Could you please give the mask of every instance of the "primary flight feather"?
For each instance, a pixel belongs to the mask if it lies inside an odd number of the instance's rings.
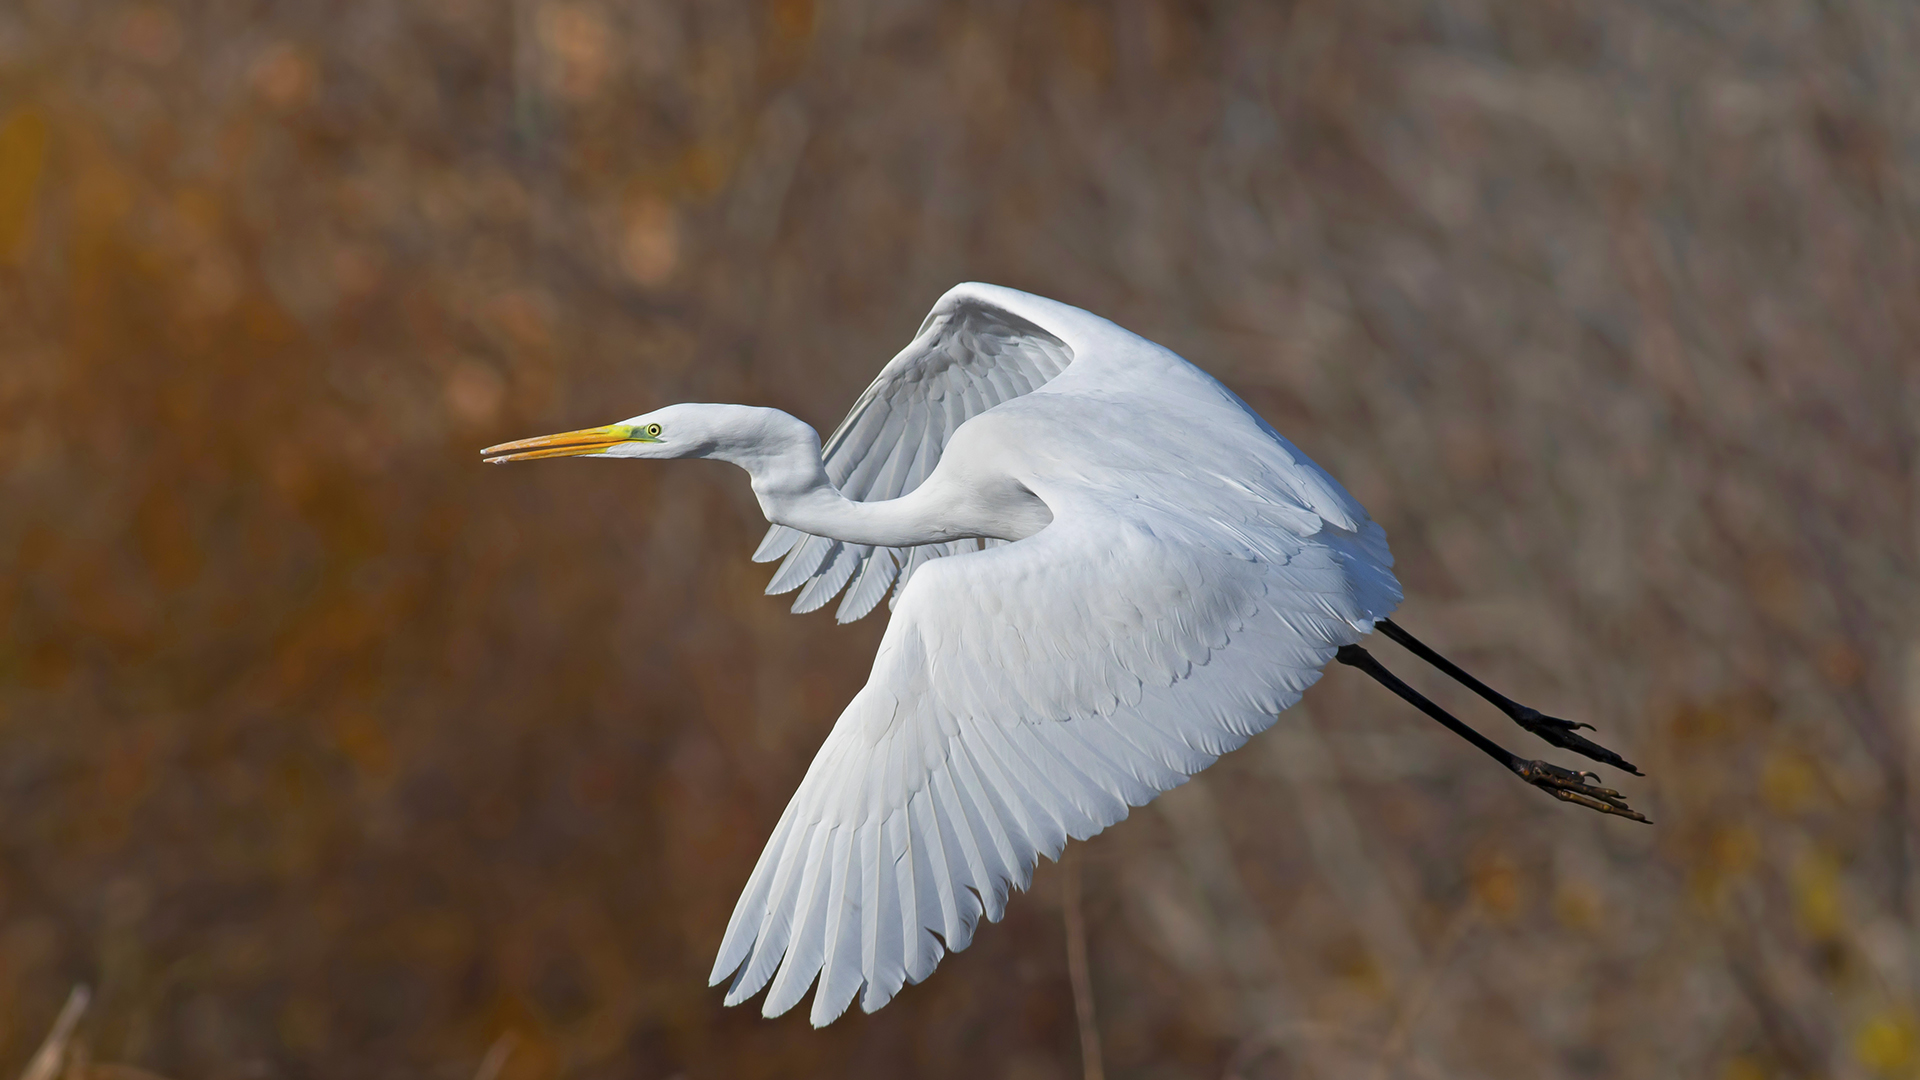
[[[1096,833],[1259,733],[1402,600],[1383,531],[1348,492],[1216,380],[1169,350],[1078,308],[1000,286],[964,283],[942,296],[910,344],[888,363],[823,447],[812,427],[778,410],[731,405],[677,404],[612,425],[490,447],[491,461],[561,456],[721,459],[744,467],[771,527],[754,559],[782,561],[768,592],[800,591],[793,610],[812,611],[841,595],[840,620],[861,618],[892,592],[893,611],[868,681],[839,717],[774,830],[729,922],[712,975],[733,1005],[766,988],[765,1015],[781,1015],[813,988],[812,1023],[831,1023],[856,998],[870,1012],[970,942],[981,916],[997,922],[1012,890],[1026,888],[1037,860]],[[1606,797],[1580,779],[1554,792],[1586,806]]]

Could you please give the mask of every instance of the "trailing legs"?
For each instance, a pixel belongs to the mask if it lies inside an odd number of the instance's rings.
[[[1623,769],[1635,775],[1643,775],[1636,767],[1616,753],[1577,734],[1581,727],[1592,731],[1593,725],[1573,722],[1549,716],[1517,703],[1495,691],[1436,652],[1389,619],[1381,619],[1375,627],[1389,638],[1470,689],[1497,707],[1521,727],[1557,747],[1574,751],[1604,764]]]
[[[1393,675],[1365,649],[1353,644],[1340,647],[1335,660],[1361,670],[1435,720],[1462,737],[1527,782],[1558,798],[1599,812],[1651,823],[1646,817],[1631,808],[1619,792],[1590,782],[1599,780],[1596,774],[1565,769],[1547,762],[1520,758],[1456,718]],[[1422,647],[1415,652],[1495,702],[1521,709]],[[1580,751],[1601,760],[1613,760],[1638,775],[1638,771],[1610,751],[1587,743],[1562,722],[1524,710],[1541,721],[1554,721],[1541,727],[1594,748],[1599,754]],[[1556,741],[1554,735],[1541,735],[1551,743],[1575,750],[1580,748]],[[1377,626],[1383,630],[1392,625],[1383,619]],[[1509,711],[1524,727],[1528,723]],[[1404,631],[1389,634],[1399,640]]]

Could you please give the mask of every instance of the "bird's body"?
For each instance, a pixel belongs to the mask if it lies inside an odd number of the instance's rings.
[[[1037,858],[1098,832],[1274,723],[1334,658],[1382,621],[1402,599],[1383,532],[1351,495],[1216,380],[1170,351],[1077,308],[1000,287],[972,284],[950,290],[822,450],[813,429],[782,412],[736,406],[676,405],[613,426],[493,447],[502,459],[570,454],[723,458],[745,468],[772,529],[755,558],[785,560],[768,591],[801,590],[795,610],[814,610],[844,591],[842,621],[863,616],[894,588],[896,604],[868,682],[841,714],[779,821],[735,909],[713,971],[732,1005],[769,985],[765,1014],[786,1012],[817,982],[812,1022],[830,1023],[857,997],[869,1012],[969,942],[980,917],[999,920],[1010,891],[1026,887]]]

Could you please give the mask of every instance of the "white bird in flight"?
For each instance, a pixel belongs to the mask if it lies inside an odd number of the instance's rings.
[[[719,459],[743,467],[771,528],[753,559],[784,559],[767,592],[800,591],[793,610],[811,612],[840,594],[839,621],[860,619],[892,591],[892,614],[867,683],[842,712],[775,828],[730,919],[711,978],[735,1005],[769,986],[762,1013],[780,1016],[817,984],[810,1018],[817,1027],[840,1017],[856,996],[870,1013],[970,943],[981,916],[998,922],[1012,890],[1026,888],[1039,856],[1057,859],[1068,839],[1090,837],[1269,727],[1335,659],[1363,670],[1531,783],[1568,802],[1645,821],[1593,775],[1515,756],[1405,686],[1355,643],[1376,628],[1469,687],[1546,741],[1639,774],[1627,761],[1575,733],[1581,725],[1541,715],[1488,689],[1386,619],[1403,598],[1383,532],[1354,497],[1218,381],[1169,350],[1081,309],[1006,287],[964,283],[941,297],[910,344],[887,364],[823,447],[813,427],[782,411],[728,404],[676,404],[616,424],[496,445],[482,452],[492,462],[567,456]]]

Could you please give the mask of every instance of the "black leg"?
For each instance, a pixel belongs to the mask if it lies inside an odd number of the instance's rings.
[[[1569,770],[1542,761],[1519,758],[1450,714],[1400,680],[1358,645],[1345,645],[1336,653],[1336,660],[1365,672],[1408,702],[1468,741],[1523,779],[1557,798],[1601,812],[1650,823],[1647,818],[1630,808],[1619,792],[1587,782],[1598,779],[1594,774]]]
[[[1593,730],[1592,724],[1578,723],[1549,716],[1515,702],[1498,693],[1424,644],[1389,619],[1381,619],[1375,627],[1388,637],[1470,689],[1497,707],[1524,729],[1557,747],[1573,751],[1636,775],[1643,775],[1635,766],[1616,753],[1579,735],[1578,728]]]

